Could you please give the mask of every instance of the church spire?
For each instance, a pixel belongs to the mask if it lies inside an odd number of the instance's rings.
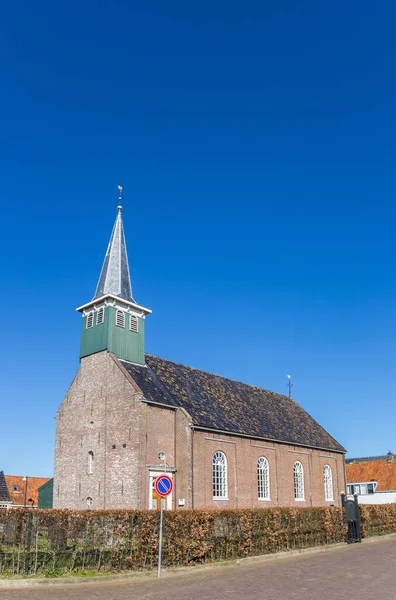
[[[118,186],[120,194],[119,197],[118,213],[115,221],[103,264],[101,272],[93,300],[95,300],[109,294],[118,297],[127,301],[135,303],[132,294],[132,290],[128,262],[127,252],[123,225],[122,216],[122,187]]]
[[[145,364],[144,341],[144,328],[146,315],[150,314],[151,310],[137,304],[133,298],[122,218],[122,186],[117,186],[120,192],[117,216],[114,225],[94,297],[90,302],[77,308],[82,314],[83,320],[80,353],[81,358],[103,351],[111,352],[121,359],[143,365]]]

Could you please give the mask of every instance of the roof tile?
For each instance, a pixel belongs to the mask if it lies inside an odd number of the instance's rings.
[[[375,491],[391,491],[396,490],[396,460],[389,462],[385,459],[357,462],[346,464],[346,475],[348,483],[360,483],[367,482],[374,480],[378,482],[378,485]]]
[[[8,492],[7,485],[5,479],[4,472],[0,470],[0,501],[3,502],[8,502],[10,501],[10,497]]]
[[[30,506],[32,505],[28,501],[30,497],[34,500],[34,506],[37,506],[38,502],[38,488],[49,480],[49,478],[31,477],[32,476],[27,477],[27,480],[22,476],[5,475],[5,479],[10,497],[14,505],[25,506],[25,495],[26,497],[26,505]],[[27,483],[27,489],[25,488]]]
[[[120,361],[142,391],[147,401],[184,408],[190,415],[194,425],[208,429],[215,430],[301,445],[343,452],[346,450],[329,434],[295,401],[286,396],[199,370],[177,363],[146,354],[146,366],[141,366],[125,361]]]

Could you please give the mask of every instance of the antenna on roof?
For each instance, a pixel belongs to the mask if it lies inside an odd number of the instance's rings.
[[[292,398],[292,390],[293,384],[291,382],[291,375],[287,375],[288,380],[288,384],[287,382],[286,387],[288,387],[289,393],[289,398]]]

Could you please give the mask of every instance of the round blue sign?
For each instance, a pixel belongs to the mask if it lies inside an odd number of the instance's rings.
[[[173,485],[172,479],[167,475],[161,475],[156,478],[155,483],[155,489],[158,494],[163,497],[165,497],[169,495],[172,491]]]

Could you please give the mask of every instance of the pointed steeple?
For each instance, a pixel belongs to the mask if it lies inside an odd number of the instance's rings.
[[[151,310],[137,304],[132,296],[132,292],[125,238],[122,219],[121,193],[123,189],[119,186],[120,193],[118,210],[94,297],[90,302],[77,308],[82,314],[83,320],[80,354],[80,358],[103,351],[113,352],[118,358],[143,365],[145,364],[144,343],[144,323],[146,315],[150,314]]]
[[[132,294],[131,282],[130,277],[124,231],[122,219],[122,207],[118,205],[118,213],[115,221],[103,264],[93,301],[106,295],[111,295],[116,296],[129,302],[135,303]]]

